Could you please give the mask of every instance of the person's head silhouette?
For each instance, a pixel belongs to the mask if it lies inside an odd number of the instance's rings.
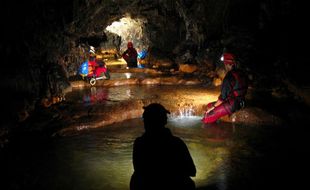
[[[167,114],[171,114],[170,113],[165,107],[158,103],[152,103],[147,106],[143,107],[144,109],[143,116],[145,131],[148,132],[156,131],[163,128],[167,123]]]
[[[158,103],[152,103],[144,108],[143,118],[144,122],[145,133],[135,139],[133,147],[133,154],[132,159],[134,171],[130,181],[130,190],[145,190],[162,189],[195,190],[195,183],[190,177],[196,175],[196,168],[185,142],[180,138],[175,136],[171,133],[170,129],[165,127],[167,123],[167,114],[171,114],[165,107]]]

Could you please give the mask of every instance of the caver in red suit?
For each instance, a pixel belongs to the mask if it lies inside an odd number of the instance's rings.
[[[221,93],[216,102],[212,102],[207,105],[207,110],[202,121],[202,122],[207,124],[212,123],[216,121],[220,118],[226,115],[229,115],[244,107],[245,101],[245,97],[248,87],[247,78],[244,73],[237,69],[236,66],[235,56],[230,53],[224,53],[223,57],[224,64],[227,71],[228,71],[223,80],[221,89]]]
[[[95,59],[95,55],[91,54],[90,55],[88,62],[88,76],[91,77],[95,75],[96,73],[96,67],[98,66]]]
[[[105,67],[104,66],[105,63],[104,62],[100,60],[96,60],[96,59],[93,55],[91,56],[90,57],[88,61],[88,72],[89,70],[88,75],[90,77],[94,77],[92,76],[98,77],[102,75],[102,73],[107,73],[107,68]]]

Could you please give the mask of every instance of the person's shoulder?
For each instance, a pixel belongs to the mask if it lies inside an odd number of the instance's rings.
[[[144,141],[142,137],[137,137],[134,141],[133,145],[134,147],[135,148],[142,147],[145,141],[145,139]]]
[[[172,137],[173,141],[177,144],[184,145],[185,143],[181,138],[173,135]]]
[[[137,143],[143,141],[144,137],[142,136],[144,135],[137,137],[134,142],[136,143],[137,141]]]

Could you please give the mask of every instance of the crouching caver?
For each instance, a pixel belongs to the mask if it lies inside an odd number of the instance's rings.
[[[224,53],[223,56],[224,65],[227,72],[223,80],[221,89],[221,93],[217,101],[209,103],[207,106],[207,110],[201,122],[206,123],[206,124],[216,122],[220,118],[226,115],[229,115],[235,112],[244,107],[245,103],[245,96],[247,92],[248,86],[248,78],[241,70],[237,69],[236,64],[235,56],[230,53]]]

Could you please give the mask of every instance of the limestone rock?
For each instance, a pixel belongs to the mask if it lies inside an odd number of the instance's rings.
[[[180,64],[179,67],[179,71],[181,72],[188,73],[192,73],[198,70],[198,66],[193,64]]]
[[[282,120],[282,119],[263,110],[259,108],[255,107],[249,107],[240,110],[232,114],[232,115],[221,118],[221,120],[228,122],[232,122],[237,124],[252,125],[279,125],[284,122]]]

